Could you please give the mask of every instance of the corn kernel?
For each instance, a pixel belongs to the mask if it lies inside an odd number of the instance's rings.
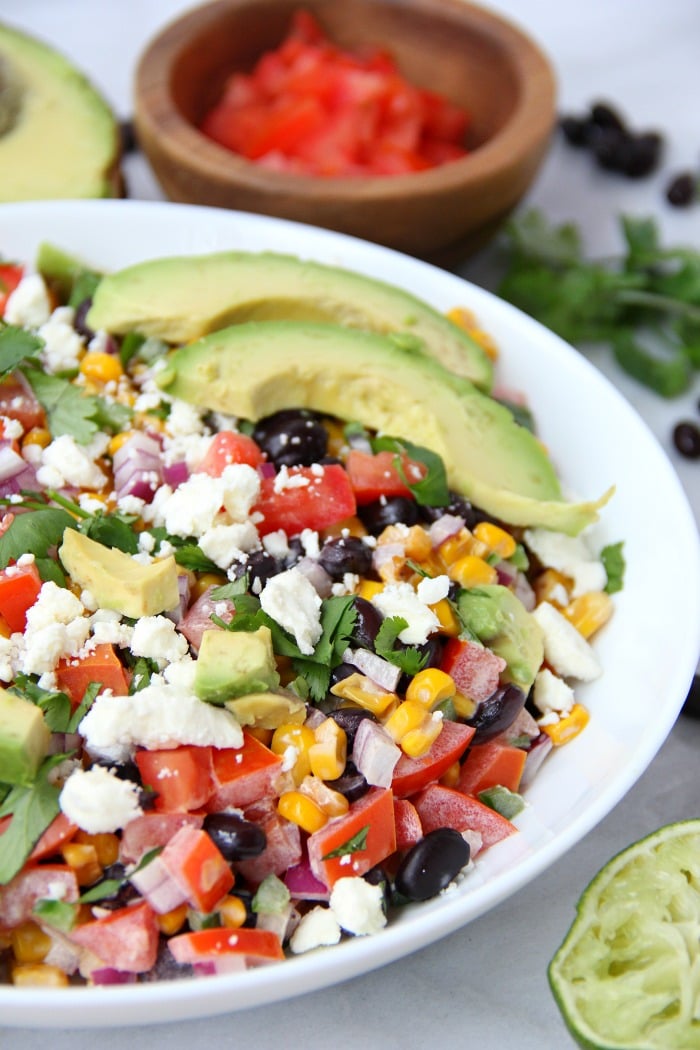
[[[273,753],[283,756],[291,746],[295,751],[296,757],[291,772],[294,783],[298,785],[311,771],[309,751],[316,741],[315,733],[309,726],[290,723],[285,723],[274,730],[269,746]]]
[[[201,573],[193,582],[190,589],[191,600],[193,601],[199,598],[211,587],[219,587],[227,583],[227,579],[225,575],[221,575],[214,573]]]
[[[119,857],[119,839],[116,834],[110,833],[106,833],[90,834],[83,831],[79,830],[75,836],[73,841],[94,846],[96,853],[97,859],[102,867],[107,867],[116,862]]]
[[[188,903],[183,904],[167,912],[156,915],[156,921],[160,932],[167,936],[175,935],[184,925],[187,919],[188,913]]]
[[[473,532],[475,538],[486,545],[489,551],[505,559],[510,558],[515,552],[517,545],[513,536],[503,529],[489,522],[482,521],[475,526]]]
[[[227,895],[219,904],[216,909],[221,921],[222,925],[227,928],[236,929],[244,925],[247,918],[247,911],[245,903],[240,897],[233,895]]]
[[[437,549],[438,555],[444,567],[447,568],[457,561],[463,556],[472,552],[473,543],[473,539],[472,535],[468,529],[462,528],[459,532],[445,540]]]
[[[48,965],[44,963],[27,963],[23,964],[16,964],[11,967],[10,974],[11,983],[16,986],[37,987],[63,987],[69,984],[68,978],[64,971],[55,966]]]
[[[583,705],[576,703],[569,714],[550,725],[541,725],[542,729],[550,738],[554,746],[560,746],[569,742],[585,728],[590,718],[588,711]]]
[[[46,428],[42,427],[33,427],[26,433],[22,439],[22,446],[29,445],[36,445],[42,448],[46,447],[50,444],[52,439],[50,431]]]
[[[35,922],[28,920],[12,930],[10,935],[12,948],[15,959],[18,963],[37,963],[43,961],[51,946],[51,939]]]
[[[299,786],[299,791],[309,796],[330,818],[344,815],[349,809],[349,803],[347,798],[339,792],[330,787],[316,776],[311,775],[304,778]]]
[[[353,673],[332,686],[330,692],[334,695],[353,702],[377,715],[383,715],[391,705],[397,701],[396,693],[388,693],[381,689],[366,676],[359,673]]]
[[[249,735],[255,737],[260,742],[269,748],[272,738],[274,730],[269,728],[265,728],[261,726],[249,725],[246,727],[246,731]]]
[[[584,638],[588,639],[610,619],[613,611],[613,600],[606,592],[598,591],[584,594],[574,599],[562,611],[564,616],[574,625]]]
[[[79,368],[80,373],[87,379],[99,383],[107,383],[119,380],[124,373],[119,358],[115,355],[97,351],[92,351],[85,354],[81,361]]]
[[[554,569],[546,569],[534,579],[533,587],[537,604],[546,601],[562,610],[569,602],[571,590],[573,586],[573,580]]]
[[[422,725],[426,717],[426,710],[424,706],[414,700],[406,700],[399,704],[389,717],[383,723],[384,727],[396,743],[400,743],[407,732]]]
[[[418,758],[427,753],[443,729],[443,718],[428,715],[420,727],[410,730],[401,738],[400,745],[403,752],[411,758]]]
[[[311,772],[322,780],[334,780],[341,776],[345,768],[347,756],[347,737],[345,732],[339,724],[332,718],[326,718],[314,731],[314,743],[309,747],[308,754]]]
[[[449,600],[446,598],[438,602],[429,606],[439,621],[439,625],[438,632],[449,637],[457,637],[460,633],[462,628],[457,616],[452,605]]]
[[[473,717],[477,708],[476,702],[472,699],[458,692],[451,698],[456,713],[458,717],[466,719]]]
[[[439,782],[442,786],[454,788],[458,785],[461,772],[461,766],[459,761],[454,761],[448,768],[439,780]]]
[[[450,675],[436,668],[424,668],[413,677],[406,691],[406,700],[415,702],[428,709],[445,700],[454,696],[456,689],[454,681]]]
[[[95,846],[90,843],[71,842],[64,845],[61,852],[67,865],[73,869],[79,885],[84,886],[92,885],[101,879],[103,872],[103,868],[98,859]]]
[[[362,577],[357,592],[358,596],[363,598],[368,601],[384,590],[384,582],[371,580]]]
[[[450,578],[464,588],[493,584],[497,582],[498,577],[497,570],[482,558],[475,555],[465,555],[450,566],[448,572]]]
[[[328,820],[327,815],[316,802],[302,792],[297,790],[285,792],[279,797],[277,809],[279,814],[284,818],[297,825],[305,831],[311,834],[324,826]]]
[[[366,528],[360,519],[356,516],[352,516],[326,527],[319,532],[322,541],[331,538],[337,538],[346,535],[357,537],[362,537],[368,534]]]

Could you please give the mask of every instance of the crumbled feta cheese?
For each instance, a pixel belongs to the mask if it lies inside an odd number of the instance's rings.
[[[576,597],[591,591],[600,591],[606,586],[607,574],[600,560],[593,555],[584,536],[569,536],[542,528],[532,528],[525,531],[524,542],[543,564],[556,570],[573,580],[572,596]]]
[[[19,635],[16,635],[12,638],[6,638],[0,635],[0,681],[7,683],[11,682],[15,676],[20,654]]]
[[[66,588],[57,586],[52,580],[43,584],[36,602],[28,611],[26,628],[20,644],[19,669],[28,674],[41,674],[52,671],[61,657],[76,656],[86,641],[90,631],[90,620],[84,615],[86,610],[79,598]]]
[[[554,674],[549,669],[545,668],[538,672],[533,687],[533,702],[544,718],[539,719],[539,725],[554,723],[571,712],[575,702],[574,691],[563,679]]]
[[[107,331],[99,330],[92,335],[87,347],[88,351],[94,353],[108,353],[112,345],[111,337]]]
[[[143,812],[139,802],[140,787],[133,782],[119,778],[106,768],[97,765],[87,770],[75,769],[65,782],[59,797],[60,809],[70,821],[89,834],[111,833],[119,830]]]
[[[215,525],[203,533],[199,539],[199,546],[205,555],[209,558],[220,568],[225,571],[236,561],[244,560],[246,553],[255,549],[259,544],[259,538],[257,530],[252,522],[246,522],[227,525]]]
[[[319,557],[320,551],[319,534],[315,531],[307,528],[302,531],[300,535],[300,539],[306,556],[314,559]]]
[[[304,914],[292,935],[289,944],[291,951],[295,954],[301,954],[319,947],[337,944],[341,938],[341,931],[339,923],[330,908],[318,905]]]
[[[434,578],[425,577],[420,581],[416,589],[417,596],[423,602],[428,605],[433,605],[447,597],[449,592],[450,584],[449,576],[443,574]]]
[[[311,655],[322,633],[320,618],[322,601],[310,580],[296,568],[292,568],[270,578],[260,593],[261,608],[282,627],[293,635],[301,652],[306,655]]]
[[[77,501],[81,509],[89,514],[93,514],[105,510],[105,504],[103,500],[96,497],[91,493],[87,492],[78,494]]]
[[[405,644],[414,645],[424,644],[432,632],[439,627],[439,621],[436,615],[418,595],[409,582],[389,583],[370,600],[383,617],[399,617],[405,619],[408,625],[398,635],[399,640]]]
[[[280,529],[265,535],[262,539],[262,544],[265,551],[273,557],[284,559],[289,555],[290,549],[286,532]]]
[[[196,671],[196,661],[188,654],[183,657],[168,664],[162,672],[162,676],[165,682],[182,690],[192,692],[194,691],[194,683]]]
[[[96,644],[106,643],[115,645],[121,648],[129,648],[134,628],[129,624],[122,623],[120,613],[115,610],[97,609],[90,617],[91,637],[85,648],[88,652]]]
[[[20,440],[24,433],[24,429],[22,425],[18,420],[5,416],[0,416],[0,422],[2,425],[2,434],[5,439],[14,440]]]
[[[302,473],[290,474],[287,466],[283,465],[274,478],[273,489],[275,493],[279,494],[290,489],[308,487],[311,483],[308,477]]]
[[[41,275],[34,273],[23,276],[19,283],[8,298],[4,313],[4,320],[9,324],[30,328],[37,329],[47,322],[51,314],[51,307],[47,287]]]
[[[187,436],[202,433],[205,428],[199,411],[193,406],[186,402],[176,398],[169,399],[170,410],[165,423],[165,428],[167,433],[173,436]]]
[[[104,439],[107,435],[98,435],[98,439],[87,445],[79,445],[72,436],[63,434],[56,438],[43,450],[40,467],[37,472],[37,479],[40,484],[52,488],[59,488],[69,485],[81,488],[100,489],[105,485],[107,478],[94,460],[104,452],[105,446]]]
[[[162,667],[169,663],[183,658],[188,652],[188,643],[186,638],[181,634],[177,632],[173,621],[162,615],[141,617],[134,625],[130,646],[133,656],[147,657],[154,660]]]
[[[153,553],[156,543],[155,537],[149,532],[144,530],[139,534],[138,541],[139,548],[143,551],[150,554]]]
[[[248,520],[251,508],[259,496],[260,480],[256,470],[245,464],[234,464],[226,467],[219,478],[213,478],[206,474],[194,474],[174,491],[167,484],[158,489],[150,506],[143,507],[143,515],[146,520],[157,525],[164,525],[169,533],[183,537],[194,536],[198,537],[217,524],[223,507],[230,522],[244,522]]]
[[[333,886],[330,896],[330,907],[342,929],[355,935],[366,935],[376,933],[386,925],[387,918],[383,908],[383,890],[381,885],[374,885],[360,877],[352,876],[339,879]]]
[[[120,498],[117,503],[117,510],[123,514],[133,514],[139,516],[141,515],[146,504],[144,500],[138,497],[131,495],[127,495]]]
[[[560,677],[589,681],[598,677],[602,670],[596,655],[592,647],[574,626],[558,609],[548,602],[541,602],[531,614],[539,624],[543,632],[545,660]]]
[[[45,343],[40,355],[46,371],[52,374],[76,370],[85,346],[83,337],[73,328],[75,312],[71,307],[58,307],[39,328],[38,333]]]

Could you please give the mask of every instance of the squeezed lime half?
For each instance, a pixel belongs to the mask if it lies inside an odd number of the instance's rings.
[[[548,968],[549,983],[568,1029],[581,1047],[608,1050],[700,1050],[700,818],[664,826],[621,852],[606,864],[587,887],[578,902],[576,918]]]

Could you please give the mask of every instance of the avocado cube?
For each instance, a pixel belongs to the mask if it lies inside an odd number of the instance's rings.
[[[47,753],[51,735],[40,708],[29,701],[0,688],[0,781],[5,783],[26,786],[33,782],[40,764]]]
[[[254,632],[217,630],[206,630],[203,634],[196,665],[194,688],[198,698],[213,704],[222,704],[226,701],[250,693],[260,693],[277,687],[280,681],[272,645],[272,637],[269,628],[262,626]]]

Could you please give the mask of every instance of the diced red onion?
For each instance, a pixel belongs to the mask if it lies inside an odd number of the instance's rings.
[[[260,475],[263,479],[268,478],[275,477],[277,472],[274,464],[270,462],[264,461],[257,468]]]
[[[188,479],[190,473],[186,461],[179,461],[169,465],[163,464],[162,469],[162,480],[173,488],[176,488]]]
[[[128,495],[135,496],[146,501],[150,501],[163,479],[163,467],[160,444],[155,438],[143,432],[135,432],[115,453],[113,459],[115,489],[118,500]]]
[[[304,857],[299,863],[289,868],[284,876],[283,880],[292,897],[300,899],[322,901],[328,901],[330,890],[319,880],[318,880],[311,869],[308,858]]]
[[[402,673],[400,668],[374,653],[370,650],[360,648],[356,649],[347,649],[343,655],[343,662],[348,663],[356,667],[376,684],[388,692],[395,692],[397,686]]]
[[[15,477],[28,465],[19,453],[14,450],[10,441],[0,439],[0,482]]]
[[[109,967],[105,967],[92,970],[90,976],[91,983],[98,985],[112,985],[136,983],[137,979],[137,975],[133,973],[122,971]]]
[[[387,787],[391,785],[394,769],[401,756],[401,751],[384,727],[368,718],[360,722],[355,737],[352,753],[352,759],[358,771],[362,773],[369,784],[378,787]]]
[[[465,519],[459,516],[448,514],[444,514],[431,524],[429,530],[429,535],[433,548],[437,548],[444,542],[451,537],[457,534],[466,524]]]
[[[307,715],[304,724],[310,728],[313,729],[317,728],[320,724],[326,720],[327,716],[325,713],[318,708],[309,706]]]
[[[405,547],[400,543],[388,543],[377,546],[373,552],[372,559],[372,563],[374,570],[380,574],[383,567],[394,559],[405,560]]]
[[[193,964],[193,971],[196,976],[209,976],[219,974],[224,974],[243,971],[248,968],[247,957],[243,953],[231,952],[219,955],[215,958],[199,960]]]
[[[502,560],[496,564],[497,580],[498,583],[503,586],[510,587],[514,582],[517,575],[517,571],[514,566],[507,562]]]
[[[467,829],[461,832],[463,839],[470,845],[470,860],[473,860],[483,847],[483,839],[482,834],[478,831],[470,829]]]
[[[191,586],[190,577],[184,573],[178,573],[177,580],[179,599],[178,605],[173,609],[168,611],[164,614],[176,624],[182,620],[190,604],[191,592]]]
[[[129,876],[129,880],[157,914],[163,914],[180,906],[186,899],[186,895],[162,862],[160,857],[156,857],[145,866],[136,870]]]
[[[514,592],[529,613],[536,607],[536,598],[534,590],[524,573],[517,572],[514,583]]]
[[[536,774],[539,770],[543,762],[554,746],[550,738],[547,733],[542,732],[531,746],[526,759],[520,783],[520,790],[526,789],[532,782]]]
[[[321,598],[326,598],[330,596],[332,592],[332,579],[320,563],[312,558],[308,557],[303,557],[297,562],[295,566],[312,584]]]

